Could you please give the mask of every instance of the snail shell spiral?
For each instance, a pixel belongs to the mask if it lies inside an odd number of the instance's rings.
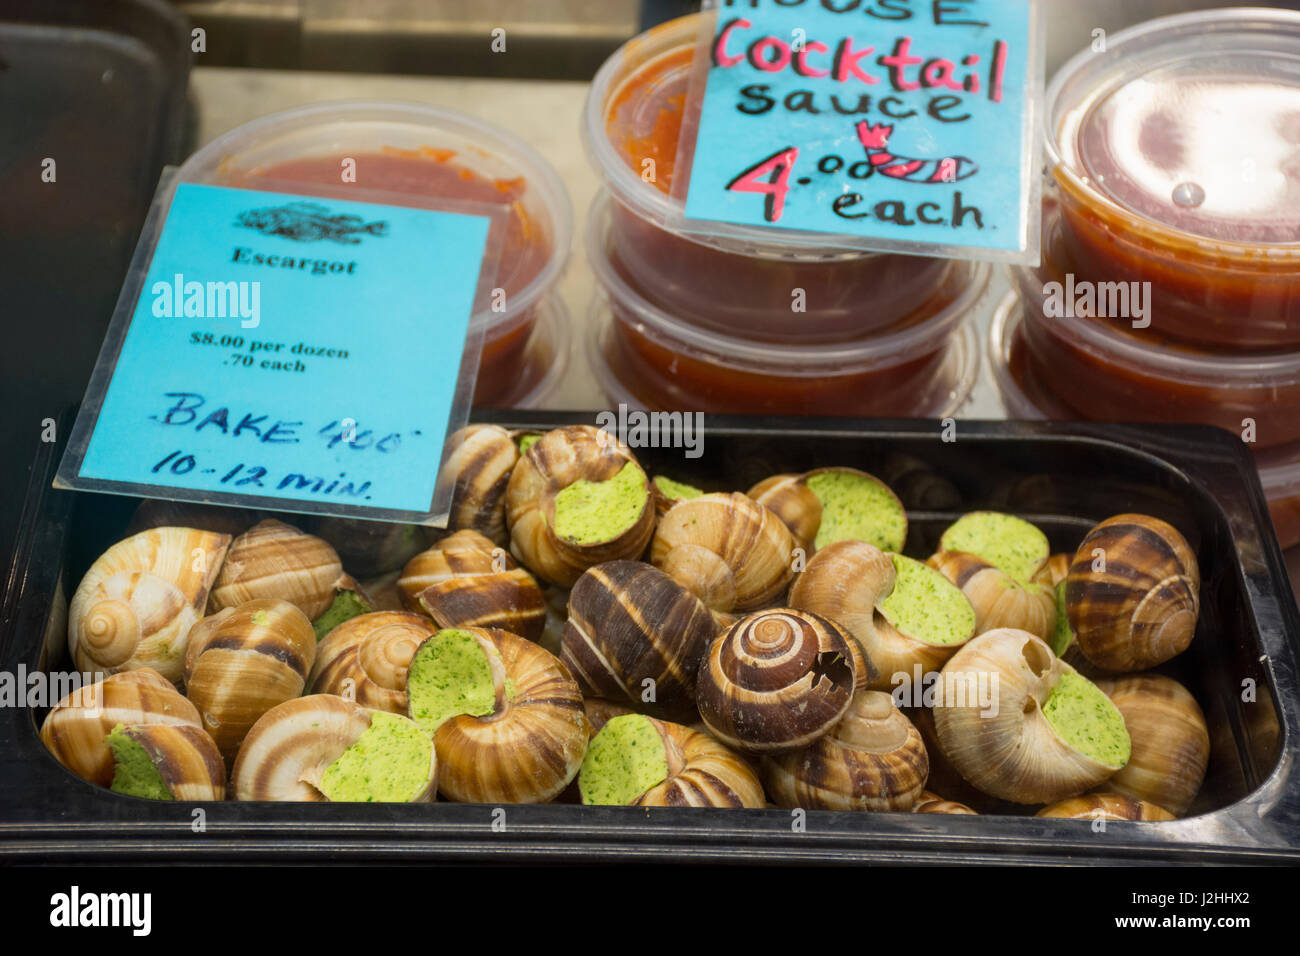
[[[82,579],[68,608],[68,650],[79,672],[110,674],[147,666],[178,684],[190,630],[200,617],[231,540],[227,535],[179,527],[160,527],[138,533],[114,545],[97,560]]]
[[[505,497],[511,474],[520,456],[513,436],[501,426],[477,424],[458,430],[448,441],[451,451],[444,464],[440,480],[454,479],[451,513],[448,524],[449,531],[469,530],[478,532],[500,547],[508,544]]]
[[[1136,671],[1153,668],[1186,650],[1194,636],[1199,612],[1200,573],[1196,557],[1182,535],[1168,523],[1145,515],[1122,514],[1097,524],[1080,545],[1066,580],[1066,607],[1079,649],[1092,664],[1111,672]],[[1104,569],[1095,570],[1098,550],[1104,555]]]
[[[775,609],[755,613],[737,622],[713,643],[702,662],[697,685],[697,703],[703,720],[709,731],[726,745],[751,753],[781,753],[804,748],[829,731],[849,709],[857,679],[857,663],[862,654],[854,651],[854,640],[832,622],[812,613],[789,609]]]
[[[365,707],[405,715],[408,708],[406,688],[408,668],[418,646],[438,629],[425,617],[407,612],[380,611],[357,616],[336,627],[318,646],[309,684],[312,693],[337,695],[354,701]]]

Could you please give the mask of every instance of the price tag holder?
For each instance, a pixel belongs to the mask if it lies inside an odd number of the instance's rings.
[[[298,512],[445,526],[452,488],[438,479],[448,436],[467,421],[482,344],[482,324],[470,320],[489,303],[508,214],[504,206],[437,201],[338,187],[266,182],[253,189],[165,180],[156,198],[54,483],[63,488]]]
[[[714,0],[697,50],[676,169],[690,171],[675,181],[673,195],[685,203],[683,231],[805,247],[871,250],[1038,265],[1041,200],[1039,150],[1043,93],[1043,32],[1035,0]]]

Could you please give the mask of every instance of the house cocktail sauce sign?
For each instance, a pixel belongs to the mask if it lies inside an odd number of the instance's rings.
[[[856,248],[1037,264],[1038,258],[1039,186],[1037,150],[1042,84],[1041,33],[1033,0],[727,0],[716,5],[716,23],[700,44],[690,109],[698,115],[698,135],[684,146],[679,169],[689,165],[684,228],[726,236],[726,225],[787,231],[790,244]]]
[[[325,188],[311,195],[183,182],[162,189],[137,253],[56,480],[57,487],[358,517],[437,523],[446,513],[450,490],[436,488],[447,433],[465,421],[482,339],[469,334],[471,316],[496,273],[492,252],[500,211],[417,207],[340,198],[361,193]]]

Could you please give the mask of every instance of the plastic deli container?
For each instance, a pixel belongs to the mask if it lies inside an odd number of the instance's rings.
[[[542,298],[559,279],[571,250],[573,226],[571,203],[562,180],[542,156],[508,131],[460,113],[423,105],[379,102],[346,102],[311,105],[265,116],[222,135],[191,156],[177,172],[179,181],[253,188],[277,188],[298,185],[309,195],[313,186],[340,188],[343,159],[355,159],[355,189],[398,194],[388,201],[400,203],[400,195],[504,205],[509,208],[508,224],[494,285],[504,290],[504,309],[495,301],[472,316],[471,330],[482,329],[485,336],[475,401],[492,401],[517,383]]]
[[[612,241],[609,200],[597,200],[588,222],[588,255],[600,289],[592,304],[589,361],[609,400],[657,410],[845,416],[946,417],[965,404],[978,373],[980,349],[969,318],[987,302],[991,268],[984,264],[961,263],[938,289],[932,290],[928,307],[863,342],[797,345],[768,343],[705,328],[655,304],[635,286],[624,263],[622,247]]]
[[[1300,12],[1240,7],[1161,18],[1107,37],[1105,52],[1083,51],[1061,69],[1048,89],[1047,155],[1064,219],[1062,270],[1082,280],[1104,282],[1150,282],[1157,310],[1151,331],[1197,344],[1246,349],[1300,347]]]
[[[1026,324],[1022,304],[1014,293],[1005,297],[996,309],[989,331],[987,355],[991,372],[1009,417],[1021,420],[1069,421],[1084,417],[1062,401],[1047,383],[1066,379],[1042,378],[1029,360],[1025,338]],[[1247,447],[1255,451],[1254,460],[1278,538],[1283,548],[1300,545],[1300,441],[1271,448]],[[1126,420],[1145,420],[1145,412],[1135,405],[1126,416],[1115,416]]]
[[[556,392],[568,371],[571,357],[571,329],[570,314],[558,295],[552,294],[542,299],[536,307],[536,318],[524,351],[515,366],[516,374],[514,379],[498,376],[488,379],[480,376],[474,403],[479,407],[531,409],[543,406]]]
[[[38,739],[45,707],[0,707],[0,853],[6,862],[121,863],[124,859],[211,864],[266,859],[294,863],[478,861],[529,863],[621,861],[862,863],[1296,863],[1300,858],[1300,693],[1296,641],[1300,619],[1257,484],[1242,473],[1250,464],[1241,443],[1212,428],[997,422],[965,422],[958,442],[947,442],[936,423],[711,417],[704,420],[705,454],[692,460],[680,448],[638,447],[635,453],[650,474],[668,474],[706,489],[745,488],[774,473],[848,464],[881,475],[892,458],[910,459],[952,485],[945,504],[911,512],[908,555],[926,557],[947,525],[966,511],[1008,506],[1043,529],[1055,551],[1076,548],[1094,523],[1122,509],[1150,514],[1178,526],[1195,552],[1203,581],[1198,633],[1186,652],[1160,668],[1195,695],[1211,731],[1208,774],[1186,818],[1163,822],[1112,822],[1100,837],[1093,821],[1015,816],[809,811],[807,833],[792,831],[788,809],[715,810],[546,804],[509,806],[507,833],[493,832],[493,805],[453,803],[202,803],[210,833],[193,833],[194,802],[141,800],[94,786],[62,767]],[[65,602],[88,567],[127,527],[137,502],[127,497],[74,494],[49,487],[58,446],[38,444],[10,582],[1,605],[0,671],[67,671]],[[483,415],[479,420],[528,431],[593,422],[593,413],[510,413]],[[1256,695],[1243,702],[1242,680],[1252,680]],[[1051,494],[1024,495],[1028,482]]]
[[[609,232],[629,276],[660,307],[689,316],[694,323],[727,334],[771,341],[828,342],[853,340],[889,328],[930,299],[934,289],[963,267],[951,260],[824,248],[796,249],[771,230],[737,225],[723,226],[724,236],[690,235],[674,225],[684,213],[684,201],[670,196],[697,37],[705,16],[697,14],[665,23],[627,42],[598,70],[586,102],[582,127],[591,162],[614,199]],[[796,314],[790,307],[795,290],[802,290],[807,310]]]

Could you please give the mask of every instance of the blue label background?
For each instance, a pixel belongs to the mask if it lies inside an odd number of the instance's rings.
[[[429,512],[490,224],[488,217],[183,183],[177,188],[79,474],[85,478]],[[155,317],[153,283],[171,282],[177,272],[188,282],[261,282],[260,326],[244,329],[239,318]],[[326,206],[330,215],[348,214],[389,223],[384,237],[362,234],[354,246],[328,240],[296,241],[236,225],[242,212],[304,201]],[[264,443],[249,431],[237,438],[211,425],[196,433],[195,426],[218,407],[230,408],[230,433],[244,414],[267,415],[262,430],[277,420],[300,421],[297,444]],[[358,262],[353,275],[312,275],[307,271],[231,262],[236,246],[271,255]],[[357,422],[357,435],[400,433],[400,443],[386,453],[339,443],[331,450],[316,431],[346,417]],[[288,472],[373,484],[365,497],[343,497],[275,485]],[[245,355],[253,341],[282,342],[279,353],[257,352],[253,367],[227,365],[236,349],[190,343],[192,332],[243,337]],[[207,400],[189,427],[159,423],[172,403],[167,392],[200,392]],[[221,485],[220,478],[238,463],[267,468],[266,487]],[[196,459],[195,469],[182,477],[152,467],[177,448]],[[298,342],[349,351],[346,359],[291,354],[288,349]],[[275,371],[258,367],[263,358],[306,364],[306,372]]]
[[[777,74],[757,70],[746,61],[727,69],[714,68],[709,72],[686,205],[688,219],[906,241],[1013,251],[1021,249],[1030,184],[1022,179],[1022,152],[1030,146],[1023,131],[1030,43],[1030,6],[1028,0],[981,0],[964,4],[954,18],[987,21],[990,27],[935,26],[929,0],[909,4],[914,16],[906,21],[880,21],[861,12],[834,15],[812,0],[792,9],[761,0],[756,10],[747,1],[718,7],[717,31],[737,16],[753,21],[753,27],[731,36],[726,52],[740,54],[750,41],[772,34],[790,43],[796,29],[831,48],[831,54],[809,54],[809,65],[827,70],[838,38],[852,32],[856,48],[876,47],[859,65],[882,80],[876,85],[801,77],[788,67]],[[917,159],[967,156],[981,167],[971,179],[945,185],[902,182],[877,174],[866,180],[851,180],[844,171],[824,175],[816,169],[819,157],[832,154],[846,158],[845,167],[867,157],[855,131],[861,120],[895,125],[888,151]],[[896,38],[912,35],[912,56],[944,56],[959,64],[964,53],[980,53],[981,92],[974,95],[941,89],[894,93],[876,57],[892,52]],[[938,202],[947,217],[956,191],[962,192],[963,204],[982,210],[985,229],[976,228],[971,217],[964,228],[919,224],[910,227],[869,219],[849,220],[835,214],[830,205],[837,196],[857,191],[864,201],[848,212],[864,212],[881,200],[902,199],[912,211],[922,201]],[[773,225],[763,219],[764,195],[729,191],[727,186],[737,175],[788,145],[800,148],[783,217]],[[1009,43],[1001,104],[987,99],[987,77],[995,38]],[[941,123],[924,115],[930,96],[949,93],[962,97],[963,105],[949,114],[973,114],[965,123]],[[777,105],[760,117],[737,111],[743,86],[765,83]],[[797,90],[812,90],[823,113],[790,112],[780,104],[786,95]],[[879,99],[893,94],[920,113],[917,117],[893,121],[878,111]],[[864,92],[874,98],[871,112],[849,116],[828,111],[832,92],[850,109]],[[920,67],[912,66],[905,75],[914,80]],[[810,185],[798,185],[799,177],[812,177]]]

